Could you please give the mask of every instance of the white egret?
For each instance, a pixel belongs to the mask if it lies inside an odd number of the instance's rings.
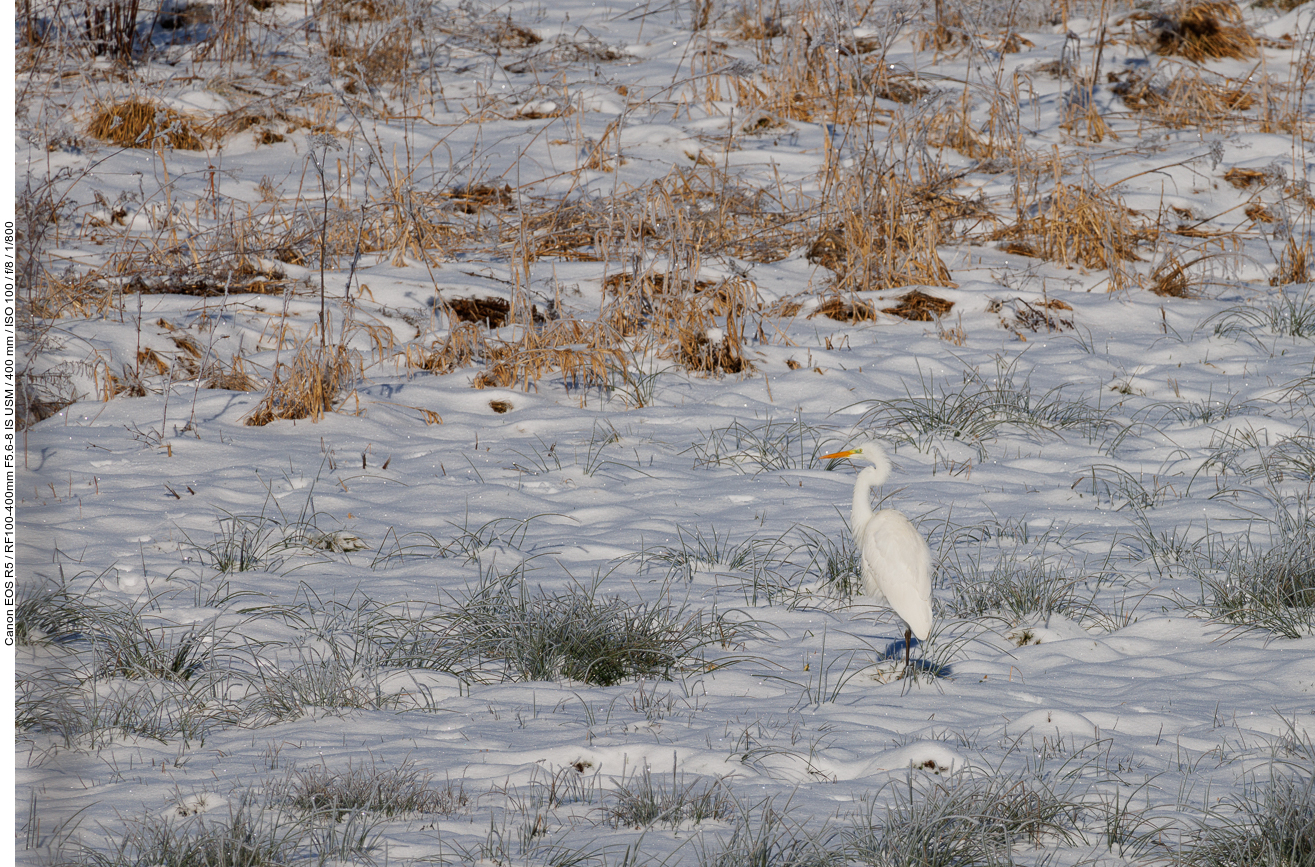
[[[892,471],[887,456],[878,443],[866,442],[853,448],[822,456],[826,458],[860,458],[873,464],[860,471],[853,492],[851,519],[852,533],[861,552],[863,585],[866,595],[886,601],[905,622],[905,662],[909,664],[911,635],[926,641],[932,625],[931,592],[931,555],[926,543],[909,520],[901,513],[892,509],[872,510],[870,503],[870,489],[884,484]]]

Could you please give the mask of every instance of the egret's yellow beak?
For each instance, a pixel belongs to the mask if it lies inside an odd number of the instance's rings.
[[[820,456],[824,459],[835,459],[848,457],[859,453],[862,449],[853,449]]]

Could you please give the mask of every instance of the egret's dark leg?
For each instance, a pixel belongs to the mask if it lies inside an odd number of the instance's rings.
[[[911,643],[912,634],[911,629],[906,627],[905,635],[906,645],[906,657],[905,664],[907,669],[910,663]]]

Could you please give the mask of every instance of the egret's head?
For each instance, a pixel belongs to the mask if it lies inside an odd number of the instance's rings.
[[[879,467],[887,466],[888,462],[884,450],[879,443],[869,441],[845,450],[820,456],[824,459],[838,459],[849,458],[866,461]]]

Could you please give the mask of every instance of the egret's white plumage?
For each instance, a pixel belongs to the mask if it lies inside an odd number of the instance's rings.
[[[864,593],[888,604],[906,622],[906,665],[908,661],[910,633],[925,641],[930,633],[932,623],[931,594],[931,557],[927,544],[907,518],[894,509],[872,510],[870,503],[870,489],[884,484],[890,476],[890,463],[880,445],[874,442],[866,442],[854,448],[822,456],[826,458],[853,458],[868,461],[873,466],[863,468],[858,475],[853,494],[851,518],[852,532],[861,553]]]

